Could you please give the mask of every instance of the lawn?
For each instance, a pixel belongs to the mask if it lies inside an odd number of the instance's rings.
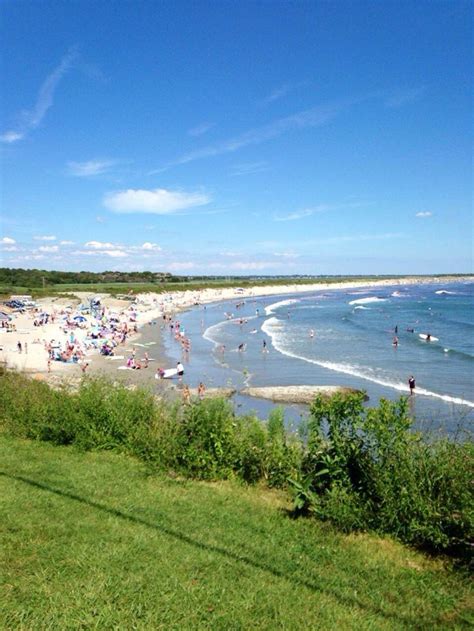
[[[468,628],[470,587],[467,576],[441,559],[433,559],[389,539],[366,535],[344,535],[312,519],[289,519],[286,494],[230,482],[204,483],[147,474],[143,466],[131,458],[106,452],[83,453],[71,448],[0,437],[0,547],[1,585],[0,629],[335,629]]]

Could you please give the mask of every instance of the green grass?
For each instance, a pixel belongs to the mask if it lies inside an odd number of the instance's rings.
[[[59,447],[1,436],[0,441],[0,564],[2,578],[0,616],[0,629],[334,629],[469,628],[469,583],[464,573],[453,570],[447,561],[431,559],[387,538],[364,535],[343,535],[312,519],[289,519],[284,493],[229,482],[207,483],[147,475],[142,465],[130,458],[112,453],[82,453],[70,447]]]

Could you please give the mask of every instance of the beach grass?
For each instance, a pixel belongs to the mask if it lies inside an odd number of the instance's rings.
[[[157,475],[149,476],[141,463],[124,455],[107,452],[80,452],[72,448],[1,436],[0,519],[3,594],[0,612],[0,629],[120,628],[125,629],[336,629],[469,628],[469,583],[466,575],[441,558],[433,559],[389,539],[364,534],[345,535],[313,519],[289,519],[286,494],[258,486],[249,487],[233,482],[199,482]]]

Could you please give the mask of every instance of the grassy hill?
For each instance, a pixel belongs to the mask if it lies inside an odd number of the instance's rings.
[[[340,629],[468,628],[469,581],[463,572],[454,570],[446,560],[429,558],[387,538],[364,535],[344,535],[313,519],[289,519],[284,493],[230,482],[199,482],[148,474],[137,460],[110,453],[80,452],[71,447],[61,447],[0,436],[0,552],[2,572],[0,629],[70,629],[74,628],[169,629]]]

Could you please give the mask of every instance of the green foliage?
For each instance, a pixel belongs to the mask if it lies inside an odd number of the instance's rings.
[[[461,554],[467,553],[474,531],[474,507],[472,477],[474,466],[474,446],[472,442],[458,443],[446,440],[427,441],[411,430],[405,398],[395,402],[381,401],[378,408],[368,409],[363,406],[363,395],[336,395],[332,399],[319,397],[313,403],[305,441],[285,431],[283,410],[276,408],[265,424],[253,416],[236,417],[230,404],[222,399],[196,400],[189,404],[165,404],[157,402],[150,392],[109,383],[104,379],[84,378],[76,392],[65,387],[58,390],[24,376],[4,371],[0,376],[0,431],[14,436],[51,442],[57,445],[74,445],[84,450],[114,450],[138,457],[151,470],[170,471],[185,477],[211,480],[236,478],[250,484],[263,481],[270,487],[290,486],[294,499],[295,514],[310,514],[333,523],[344,531],[368,529],[391,534],[404,541],[438,550],[456,550]]]
[[[393,534],[404,541],[437,549],[459,548],[467,550],[474,526],[472,475],[474,468],[474,449],[472,443],[454,443],[443,439],[428,443],[410,429],[411,422],[407,413],[407,401],[403,398],[397,402],[381,401],[378,408],[367,409],[362,406],[363,395],[338,395],[330,399],[318,397],[312,406],[307,451],[303,460],[299,484],[304,490],[296,493],[295,509],[301,510],[301,497],[305,497],[304,509],[333,522],[343,529],[371,529]]]
[[[158,403],[150,392],[141,389],[131,390],[124,385],[112,384],[103,379],[91,378],[83,379],[77,392],[66,389],[54,390],[44,383],[10,372],[4,372],[1,377],[0,400],[0,427],[6,432],[19,437],[42,440],[64,445],[73,444],[84,450],[117,450],[136,456],[146,463],[150,469],[170,470],[185,476],[201,479],[221,479],[237,477],[250,484],[265,478],[270,486],[285,486],[287,478],[298,469],[301,450],[300,445],[293,443],[285,436],[282,411],[277,411],[271,420],[268,428],[254,417],[237,417],[228,401],[222,399],[207,399],[186,405]]]

